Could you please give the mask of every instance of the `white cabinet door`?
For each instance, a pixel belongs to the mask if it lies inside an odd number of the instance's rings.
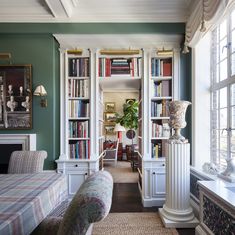
[[[166,180],[165,167],[160,167],[162,168],[157,168],[153,169],[152,174],[152,184],[153,182],[152,189],[152,196],[155,197],[161,197],[165,195],[166,191]]]
[[[84,182],[87,177],[87,172],[71,171],[69,172],[68,173],[68,190],[69,196],[73,196],[77,191],[80,187],[83,182]]]

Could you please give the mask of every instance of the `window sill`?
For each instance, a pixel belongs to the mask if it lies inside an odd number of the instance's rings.
[[[215,175],[209,174],[200,169],[196,168],[192,166],[190,168],[191,172],[195,174],[195,176],[196,176],[202,180],[209,180],[214,181],[218,179],[217,175]]]

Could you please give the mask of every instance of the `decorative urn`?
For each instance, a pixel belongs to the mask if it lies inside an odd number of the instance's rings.
[[[185,116],[188,105],[192,104],[190,103],[192,102],[184,101],[171,101],[168,106],[169,110],[170,119],[169,122],[170,127],[174,129],[174,133],[169,139],[169,143],[183,143],[187,142],[187,141],[184,136],[181,135],[181,129],[185,127],[186,127],[187,124],[185,120]]]

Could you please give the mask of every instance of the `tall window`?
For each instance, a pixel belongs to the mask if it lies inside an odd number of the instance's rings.
[[[211,158],[213,162],[217,164],[223,169],[226,165],[226,159],[228,159],[235,156],[235,9],[233,9],[218,27],[213,30],[212,37],[212,61],[211,66],[212,70],[211,89],[211,107],[212,111],[211,120]]]

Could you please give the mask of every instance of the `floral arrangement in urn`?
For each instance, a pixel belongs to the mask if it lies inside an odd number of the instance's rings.
[[[192,102],[184,101],[172,101],[170,102],[169,103],[169,110],[170,118],[169,123],[170,127],[174,129],[174,133],[169,139],[169,143],[186,143],[187,141],[184,136],[181,135],[181,129],[185,127],[186,127],[187,124],[185,120],[185,116],[188,105],[192,104],[190,103]]]

